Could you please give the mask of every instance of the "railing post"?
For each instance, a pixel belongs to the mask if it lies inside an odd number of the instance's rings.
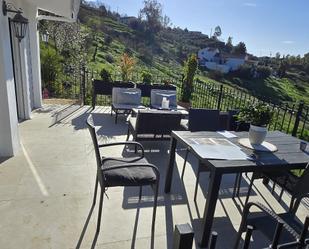
[[[221,105],[223,90],[223,86],[221,83],[220,88],[219,96],[217,104],[217,109],[220,110],[221,109]]]
[[[292,136],[296,136],[297,134],[298,129],[300,121],[300,120],[304,106],[304,102],[302,100],[299,104],[297,112],[295,121],[292,133]]]
[[[85,105],[86,93],[86,68],[84,65],[82,68],[82,90],[81,88],[82,92],[82,104]]]
[[[171,248],[176,249],[191,249],[193,244],[193,240],[194,234],[193,230],[189,224],[187,223],[188,224],[175,225],[174,238],[173,247]]]

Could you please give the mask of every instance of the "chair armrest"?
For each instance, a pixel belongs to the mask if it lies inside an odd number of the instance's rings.
[[[120,164],[114,165],[110,167],[101,169],[101,170],[103,173],[107,171],[118,169],[125,168],[139,167],[152,168],[154,171],[157,177],[157,181],[158,179],[159,181],[160,173],[158,169],[155,165],[147,163],[127,163],[125,164]]]
[[[140,143],[132,141],[128,141],[126,142],[120,142],[110,143],[98,145],[99,148],[104,147],[114,146],[123,145],[134,145],[139,147],[142,151],[142,157],[144,157],[144,149],[142,145]]]
[[[287,243],[279,245],[278,245],[277,249],[284,249],[293,248],[295,249],[298,244],[299,246],[299,242],[298,241],[295,241]]]
[[[267,215],[271,217],[277,221],[283,223],[283,227],[292,235],[297,239],[298,237],[298,235],[282,218],[262,204],[258,202],[250,202],[246,204],[243,210],[243,214],[242,223],[246,224],[247,218],[250,213],[250,208],[253,206],[257,207]]]

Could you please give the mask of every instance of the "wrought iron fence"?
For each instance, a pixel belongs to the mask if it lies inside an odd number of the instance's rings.
[[[263,102],[270,105],[274,112],[274,117],[272,123],[267,127],[271,130],[279,130],[292,135],[309,141],[309,107],[302,102],[293,104],[289,103],[277,104],[256,97],[244,91],[210,81],[206,82],[198,80],[194,81],[194,89],[191,104],[193,108],[201,108],[218,109],[222,111],[237,109],[252,103]],[[92,96],[92,79],[99,78],[99,73],[82,66],[81,70],[76,70],[73,72],[68,72],[66,79],[61,85],[60,89],[55,96],[59,98],[72,98],[79,99],[84,104],[90,105]],[[178,100],[181,100],[182,90],[182,81],[181,76],[177,77],[168,77],[161,75],[157,75],[153,77],[153,82],[160,83],[164,83],[168,82],[177,86],[177,96]],[[97,96],[97,105],[110,105],[111,101],[111,96]],[[134,73],[132,78],[134,82],[142,82],[142,73],[137,72]],[[112,75],[113,80],[121,80],[121,75],[119,74]],[[150,101],[147,99],[142,101],[147,104]]]
[[[196,108],[204,108],[217,109],[224,111],[241,108],[241,107],[259,102],[262,102],[270,105],[274,113],[273,119],[269,126],[269,130],[278,130],[309,141],[309,106],[307,106],[302,102],[291,104],[286,103],[280,104],[275,104],[268,101],[257,98],[244,91],[233,88],[212,82],[206,82],[196,81],[194,84],[194,89],[192,101],[192,106]]]

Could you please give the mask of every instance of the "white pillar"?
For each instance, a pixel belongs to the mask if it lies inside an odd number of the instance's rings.
[[[28,8],[29,28],[30,47],[31,51],[32,76],[33,84],[33,92],[34,108],[38,108],[42,107],[42,101],[41,80],[41,74],[40,53],[39,32],[37,28],[37,22],[38,24],[37,18],[38,14],[37,7],[33,6],[30,7],[32,8]]]
[[[10,40],[9,33],[8,18],[3,16],[2,10],[0,13],[0,78],[0,157],[6,157],[15,155],[18,151],[20,146],[19,139],[18,125],[15,92],[13,69],[12,62]]]

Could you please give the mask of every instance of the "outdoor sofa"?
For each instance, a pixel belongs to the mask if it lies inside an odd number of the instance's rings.
[[[174,111],[158,110],[148,109],[146,110],[139,110],[136,117],[130,117],[128,126],[127,141],[132,134],[134,141],[149,140],[157,140],[155,139],[164,140],[170,140],[170,134],[172,130],[181,130],[180,124],[181,120],[183,114],[179,111]]]
[[[131,113],[133,108],[138,109],[143,109],[146,107],[141,104],[141,90],[136,88],[126,88],[114,87],[112,90],[112,95],[111,116],[113,112],[117,115],[115,115],[115,123],[117,123],[118,115],[121,114],[129,114]]]

